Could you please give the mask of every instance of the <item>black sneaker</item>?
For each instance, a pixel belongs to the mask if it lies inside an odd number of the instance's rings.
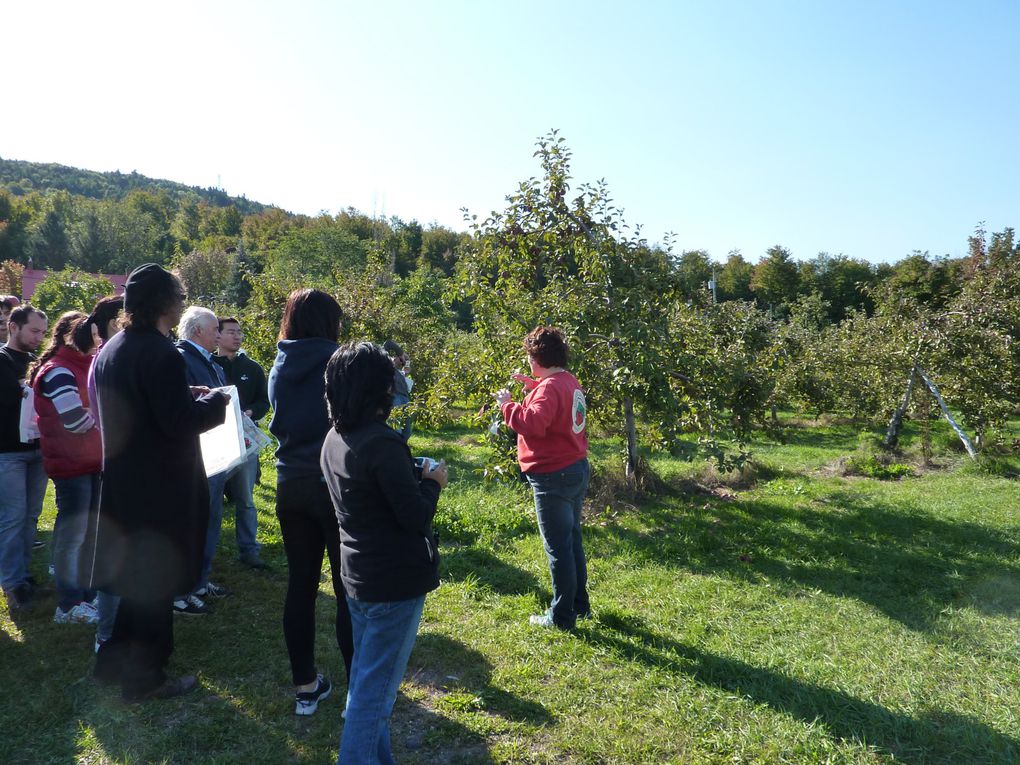
[[[200,598],[223,598],[231,595],[231,590],[225,587],[209,581],[205,586],[195,590],[194,595]]]
[[[150,700],[163,700],[177,697],[197,689],[197,680],[195,676],[188,675],[177,678],[168,678],[163,684],[152,690],[141,694],[124,695],[124,701],[128,703],[139,703]]]
[[[301,716],[308,716],[315,713],[319,702],[327,698],[330,694],[332,689],[330,680],[321,674],[317,674],[317,686],[313,691],[296,693],[295,697],[296,701],[295,714]]]
[[[4,591],[6,598],[9,610],[21,609],[28,610],[34,605],[34,600],[32,586],[26,581],[22,581],[13,588]]]
[[[270,568],[268,564],[261,559],[256,553],[252,555],[242,555],[240,558],[240,562],[247,567],[254,570],[267,570]]]
[[[199,616],[208,614],[212,611],[202,600],[194,595],[190,595],[183,598],[177,599],[173,601],[173,607],[174,613],[189,616]]]

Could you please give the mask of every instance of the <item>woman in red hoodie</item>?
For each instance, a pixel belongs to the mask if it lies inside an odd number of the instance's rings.
[[[53,560],[59,601],[54,615],[55,623],[79,623],[96,624],[99,613],[89,601],[79,576],[79,556],[85,540],[89,516],[97,510],[102,462],[102,444],[93,414],[88,407],[87,378],[94,355],[96,343],[88,317],[81,312],[69,312],[62,315],[53,328],[50,345],[40,358],[31,374],[45,471],[54,483],[58,511],[53,534]]]
[[[537,626],[573,629],[577,619],[590,617],[591,609],[587,588],[587,568],[581,533],[581,511],[590,476],[590,467],[587,459],[586,406],[584,394],[576,378],[566,369],[568,349],[562,331],[551,327],[538,327],[525,337],[523,345],[528,357],[533,377],[516,374],[512,376],[528,391],[523,404],[513,402],[507,389],[495,394],[506,424],[518,434],[518,462],[533,491],[538,522],[552,577],[553,598],[550,608],[543,614],[530,616],[530,623]]]

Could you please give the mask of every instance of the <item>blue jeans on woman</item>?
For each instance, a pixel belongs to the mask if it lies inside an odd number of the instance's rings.
[[[587,587],[587,570],[581,532],[581,512],[590,477],[590,466],[586,457],[577,462],[560,470],[549,473],[530,473],[525,474],[533,490],[538,523],[552,578],[552,600],[550,611],[554,624],[565,629],[571,629],[575,626],[577,618],[589,615],[591,610]]]
[[[366,602],[347,597],[353,625],[354,654],[348,686],[347,706],[337,765],[393,765],[395,761],[391,750],[389,721],[396,698],[416,637],[425,599],[423,595],[414,599],[391,602]]]
[[[79,570],[79,559],[86,536],[90,516],[94,517],[98,511],[101,475],[99,472],[65,479],[53,479],[57,511],[53,535],[53,560],[59,608],[66,612],[82,601],[88,599]]]

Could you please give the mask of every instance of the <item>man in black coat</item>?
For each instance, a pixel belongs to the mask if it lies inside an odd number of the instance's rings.
[[[191,591],[198,580],[202,566],[209,507],[208,490],[199,443],[199,434],[223,422],[229,397],[219,392],[194,397],[185,377],[185,363],[167,335],[180,318],[185,295],[177,278],[156,264],[147,264],[132,271],[125,286],[125,329],[103,347],[94,365],[98,410],[104,442],[104,471],[90,587],[122,596],[112,635],[99,649],[95,673],[99,681],[119,682],[125,701],[175,697],[196,687],[196,677],[169,678],[164,670],[173,648],[172,599],[176,593]]]

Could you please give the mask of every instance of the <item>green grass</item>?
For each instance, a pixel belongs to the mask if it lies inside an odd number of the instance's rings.
[[[706,484],[701,466],[654,455],[650,462],[667,486],[657,497],[638,501],[602,491],[586,524],[594,618],[570,634],[529,629],[526,616],[543,609],[549,598],[548,575],[529,495],[520,487],[483,484],[477,474],[484,458],[473,431],[461,428],[414,436],[415,452],[448,459],[454,481],[443,496],[437,524],[443,551],[443,585],[428,597],[419,637],[394,714],[394,749],[400,763],[1020,763],[1020,523],[1016,457],[1007,453],[972,467],[939,430],[939,468],[892,481],[842,476],[832,465],[857,451],[860,434],[854,426],[801,427],[791,427],[784,442],[755,443],[757,483],[740,491],[691,492],[692,478]],[[90,682],[92,629],[52,624],[53,597],[15,623],[0,609],[0,763],[332,763],[341,731],[342,667],[331,633],[332,594],[324,576],[318,614],[317,660],[341,686],[310,720],[293,717],[289,671],[280,623],[287,568],[274,515],[271,469],[259,490],[260,532],[271,573],[250,572],[236,564],[232,525],[226,520],[215,576],[236,591],[207,619],[177,619],[173,671],[199,671],[201,690],[182,700],[129,707]],[[592,452],[603,475],[620,445],[603,441]],[[917,436],[908,431],[901,462],[911,463]],[[48,540],[55,512],[50,497],[41,522]],[[33,562],[36,576],[45,576],[46,548]]]

